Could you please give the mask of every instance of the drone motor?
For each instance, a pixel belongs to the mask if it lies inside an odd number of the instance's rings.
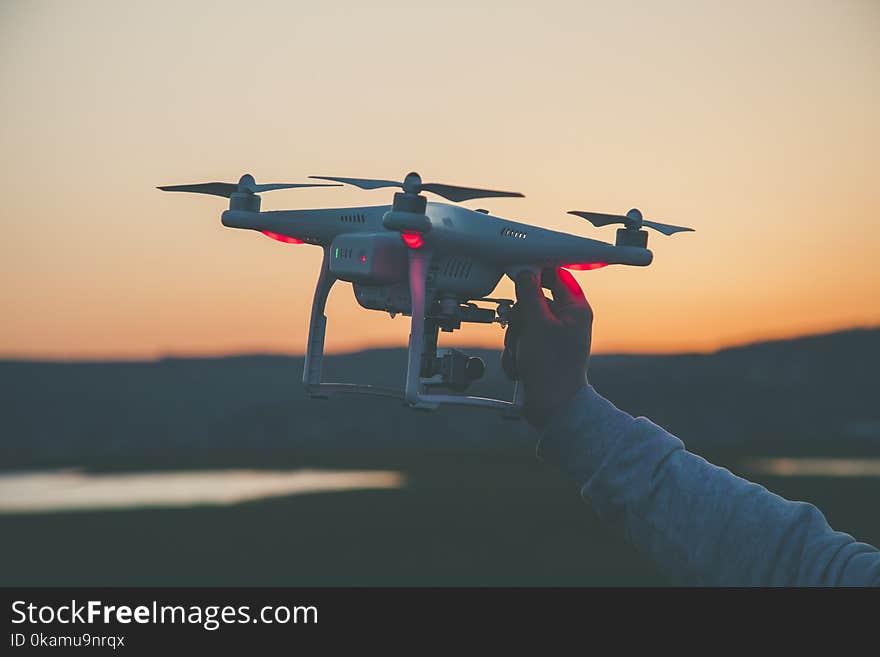
[[[597,227],[613,224],[624,224],[624,228],[617,229],[615,246],[621,246],[647,248],[648,232],[642,228],[650,228],[668,236],[680,232],[694,232],[692,228],[645,220],[639,208],[632,208],[624,215],[619,215],[582,211],[569,211],[568,213],[585,219]]]

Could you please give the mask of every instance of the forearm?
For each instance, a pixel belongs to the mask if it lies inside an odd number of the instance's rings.
[[[632,419],[586,385],[553,419],[539,447],[543,459],[559,463],[573,476],[602,519],[622,528],[631,542],[658,563],[675,582],[722,585],[815,585],[880,584],[880,552],[832,529],[815,506],[784,499],[686,451],[682,442],[645,418]]]

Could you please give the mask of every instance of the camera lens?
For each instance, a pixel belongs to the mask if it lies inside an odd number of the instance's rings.
[[[470,357],[467,361],[465,371],[467,377],[471,382],[482,377],[485,371],[485,363],[480,357]]]

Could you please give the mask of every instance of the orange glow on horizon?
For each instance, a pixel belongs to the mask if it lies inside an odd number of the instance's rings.
[[[596,228],[565,213],[572,208],[617,214],[638,206],[648,220],[693,227],[696,232],[648,238],[655,259],[649,267],[569,267],[595,312],[593,347],[597,353],[709,352],[726,346],[880,324],[880,183],[880,74],[880,3],[810,3],[744,2],[586,3],[514,6],[494,0],[481,7],[395,3],[379,6],[340,0],[332,6],[274,3],[271,19],[245,31],[236,5],[214,5],[208,17],[198,3],[177,3],[174,22],[148,3],[39,3],[11,0],[0,11],[0,79],[6,92],[0,114],[2,208],[0,357],[57,359],[152,358],[168,354],[303,353],[308,335],[308,316],[322,255],[321,248],[286,249],[220,224],[227,198],[156,191],[158,184],[237,180],[248,170],[260,181],[304,183],[317,173],[399,180],[414,169],[430,181],[523,192],[526,198],[490,198],[461,203],[518,221],[613,244],[615,227]],[[409,320],[359,307],[349,284],[339,282],[328,299],[327,352],[407,345]],[[262,210],[389,206],[394,190],[343,187],[278,189],[261,194]],[[496,326],[469,326],[441,338],[451,345],[501,347],[502,331]],[[515,298],[513,283],[504,276],[491,297]],[[455,48],[424,48],[425,41],[451,38]],[[304,66],[278,67],[285,62],[315,62]],[[393,75],[363,75],[364,71],[394,71]],[[300,239],[269,234],[287,244]]]

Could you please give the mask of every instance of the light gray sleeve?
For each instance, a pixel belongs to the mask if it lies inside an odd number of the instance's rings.
[[[675,583],[742,586],[848,586],[880,585],[880,551],[830,527],[821,512],[812,504],[788,501],[685,450],[683,442],[645,418],[635,418],[621,411],[588,385],[581,389],[549,425],[539,445],[539,456],[566,469],[578,481],[583,497],[590,501],[601,519],[622,529],[635,547],[655,561]]]

